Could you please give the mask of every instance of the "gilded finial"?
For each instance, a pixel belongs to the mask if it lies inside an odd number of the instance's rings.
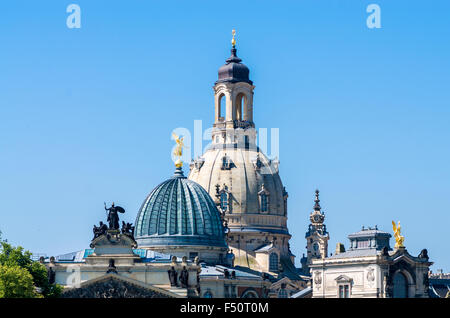
[[[234,28],[232,31],[232,37],[233,35],[231,43],[234,48],[236,44],[235,36],[236,32]]]
[[[392,221],[393,229],[394,233],[394,237],[396,241],[395,247],[396,249],[399,248],[404,247],[404,236],[401,235],[401,230],[400,221],[398,221],[398,223],[397,227],[394,221]]]
[[[178,158],[175,162],[176,169],[177,168],[181,168],[183,164],[182,159],[181,161],[182,154],[182,150],[184,146],[184,145],[183,141],[184,137],[181,138],[174,133],[172,133],[172,137],[175,141],[176,142],[176,146],[174,148],[173,155]]]

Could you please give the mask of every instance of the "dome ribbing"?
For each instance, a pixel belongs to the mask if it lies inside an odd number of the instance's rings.
[[[219,211],[209,194],[197,183],[186,178],[183,174],[182,169],[178,167],[173,177],[163,182],[154,189],[150,193],[144,201],[137,216],[135,224],[135,237],[140,247],[184,245],[207,246],[226,247],[224,231]]]

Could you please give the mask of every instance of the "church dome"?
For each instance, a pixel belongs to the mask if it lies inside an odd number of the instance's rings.
[[[183,174],[181,167],[177,167],[174,175],[169,179],[163,182],[153,189],[144,201],[136,218],[134,235],[139,247],[184,246],[204,246],[226,248],[224,228],[222,224],[220,213],[209,194],[197,183],[186,178]]]
[[[249,78],[249,70],[247,66],[241,63],[242,60],[236,56],[236,49],[234,46],[231,50],[231,56],[226,60],[226,64],[220,67],[218,73],[218,81],[215,83],[229,82],[233,83],[238,82],[245,82],[251,85],[253,83]]]
[[[189,179],[199,183],[213,196],[216,191],[216,185],[223,189],[225,185],[230,198],[227,210],[228,226],[231,232],[237,231],[252,232],[262,232],[289,235],[287,228],[286,201],[286,193],[278,172],[278,162],[269,160],[259,149],[247,149],[240,147],[224,149],[220,144],[213,146],[202,155],[202,165],[193,165],[189,175]],[[267,195],[267,208],[263,209],[261,198],[262,194]],[[224,160],[230,163],[230,167],[224,167]]]

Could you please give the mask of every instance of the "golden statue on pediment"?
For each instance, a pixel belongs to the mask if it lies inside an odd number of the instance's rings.
[[[394,221],[392,221],[393,229],[394,233],[394,237],[396,241],[395,247],[396,249],[399,248],[404,247],[404,236],[401,235],[401,228],[400,221],[398,221],[398,223],[397,227]]]

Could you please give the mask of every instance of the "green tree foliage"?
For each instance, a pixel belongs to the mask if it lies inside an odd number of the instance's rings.
[[[32,275],[25,269],[18,266],[12,266],[0,265],[0,298],[34,298],[40,295],[36,293]]]
[[[35,287],[39,288],[41,294],[45,297],[58,297],[62,290],[62,286],[54,284],[49,284],[47,276],[47,270],[45,266],[38,262],[32,261],[30,252],[25,250],[21,247],[14,247],[4,241],[1,242],[0,261],[0,266],[2,269],[2,276],[0,276],[0,297],[40,297],[35,291]],[[29,279],[31,279],[31,286],[33,286],[33,293],[29,294]],[[2,292],[2,288],[13,288],[11,292],[6,290]],[[11,279],[15,276],[15,280]],[[20,284],[24,284],[21,288]]]

